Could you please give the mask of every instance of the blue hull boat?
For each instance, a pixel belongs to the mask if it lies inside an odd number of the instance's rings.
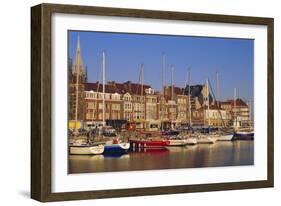
[[[109,145],[105,144],[104,147],[104,154],[121,153],[126,153],[130,147],[130,144],[128,143],[119,143],[117,144],[107,144]]]

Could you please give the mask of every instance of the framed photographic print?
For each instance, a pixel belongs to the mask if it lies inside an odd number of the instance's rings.
[[[31,197],[42,202],[53,201],[163,194],[242,189],[273,187],[274,172],[273,165],[273,97],[273,19],[267,18],[128,9],[48,4],[41,4],[31,8],[31,70],[32,76],[31,121]]]

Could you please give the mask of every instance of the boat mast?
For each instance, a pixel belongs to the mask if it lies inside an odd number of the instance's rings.
[[[105,57],[106,59],[105,54],[105,53],[103,50],[102,55],[102,73],[103,81],[102,79],[103,83],[103,126],[105,126]]]
[[[174,100],[174,65],[171,66],[172,77],[171,75],[172,79],[170,80],[172,80],[171,91],[171,100]]]
[[[144,110],[145,112],[145,107],[143,101],[143,91],[144,77],[144,64],[141,64],[141,105],[143,116],[144,118],[142,119],[145,119],[144,114],[145,114]]]
[[[189,93],[188,98],[189,112],[189,122],[190,126],[192,126],[192,122],[191,111],[191,92],[190,88],[191,80],[191,70],[189,67],[188,72],[188,86],[189,84],[188,89],[188,95]]]
[[[220,73],[216,72],[216,98],[217,96],[216,105],[219,112],[220,114],[220,109],[219,98],[220,100],[219,95],[219,74]],[[217,122],[220,122],[218,121],[219,119],[219,117],[218,116]]]
[[[235,129],[237,127],[237,123],[236,110],[236,94],[237,96],[236,92],[236,88],[234,88],[234,123]]]
[[[210,110],[209,103],[209,91],[208,78],[206,80],[207,94],[207,106],[208,120],[208,128],[210,125],[210,119],[209,108]]]
[[[163,116],[164,110],[163,112],[164,105],[163,105],[165,102],[165,74],[164,76],[165,70],[165,55],[163,52],[162,57],[162,94],[164,102],[163,102],[161,97],[160,99],[160,113],[161,127],[161,131],[163,128]]]
[[[144,75],[144,64],[141,64],[141,96],[143,96],[143,83],[144,79],[143,81]]]
[[[77,125],[78,117],[78,105],[79,101],[78,100],[79,96],[78,92],[79,88],[80,69],[81,65],[80,60],[80,38],[78,35],[77,46],[76,59],[75,70],[74,70],[76,73],[76,95],[75,112],[75,132],[77,135],[78,131]]]
[[[219,83],[219,74],[220,73],[216,72],[216,92],[217,102],[216,100],[217,104],[216,106],[219,108],[220,104],[219,103],[220,98]]]
[[[165,73],[164,75],[165,71],[165,53],[163,53],[162,56],[162,92],[164,96],[164,92],[165,80]]]
[[[250,100],[248,104],[249,106],[249,126],[251,129],[252,125],[252,101]]]

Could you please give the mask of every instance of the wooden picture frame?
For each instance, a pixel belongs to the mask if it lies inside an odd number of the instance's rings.
[[[273,54],[274,20],[270,18],[235,16],[178,12],[145,10],[110,8],[85,6],[46,4],[41,4],[31,8],[31,197],[42,202],[86,199],[151,195],[213,191],[243,189],[273,187],[274,181],[274,94]],[[52,182],[51,141],[51,124],[52,120],[51,105],[52,96],[51,89],[52,85],[51,80],[51,29],[52,27],[51,18],[54,13],[62,13],[84,15],[92,15],[122,17],[128,17],[154,19],[176,20],[200,22],[215,22],[239,24],[262,25],[267,26],[267,67],[268,91],[267,101],[268,105],[267,110],[268,114],[267,131],[267,180],[208,184],[184,185],[179,186],[175,185],[157,187],[126,189],[101,190],[57,193],[53,193],[51,189]]]

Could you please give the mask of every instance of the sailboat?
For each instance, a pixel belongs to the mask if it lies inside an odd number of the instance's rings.
[[[90,145],[84,146],[84,145],[82,146],[70,146],[70,150],[69,151],[71,155],[96,155],[101,154],[103,153],[105,148],[104,147],[103,145]]]
[[[219,136],[211,134],[210,133],[210,121],[209,104],[209,86],[208,79],[206,80],[207,96],[207,103],[208,119],[208,132],[209,130],[208,134],[200,134],[198,137],[197,142],[200,144],[213,144],[217,141],[217,137]],[[207,112],[206,113],[207,115]]]
[[[191,81],[191,72],[189,67],[188,72],[188,104],[189,120],[189,126],[191,129],[192,125],[192,120],[191,103],[191,87],[190,89]],[[187,145],[196,145],[198,143],[197,138],[193,135],[187,135],[186,142]]]
[[[225,126],[222,116],[220,109],[219,100],[220,102],[219,93],[219,75],[217,71],[216,74],[216,92],[217,100],[215,96],[216,95],[214,95],[216,103],[217,103],[217,107],[219,111],[220,117],[224,127],[225,127]],[[217,141],[231,141],[233,138],[233,133],[229,132],[226,132],[220,131],[218,138],[217,136]],[[211,90],[212,92],[212,89]]]
[[[80,40],[78,36],[77,46],[76,57],[75,65],[74,65],[76,73],[76,95],[75,114],[75,122],[74,143],[69,146],[69,152],[70,154],[81,155],[85,155],[102,154],[104,151],[104,146],[102,145],[91,145],[87,137],[85,138],[87,139],[86,143],[80,139],[80,140],[77,138],[79,134],[78,131],[77,125],[78,113],[78,105],[79,101],[78,100],[79,96],[78,92],[79,86],[79,76],[81,71],[80,70],[83,66],[83,65],[80,54]]]
[[[130,139],[130,145],[132,150],[148,148],[151,149],[162,149],[166,147],[169,143],[169,140],[165,140],[161,139],[158,137],[156,138],[144,139],[140,137],[138,138]],[[141,68],[141,76],[140,74],[141,80],[141,101],[143,101],[143,88],[144,72],[144,66],[142,63]],[[143,106],[143,102],[141,103]]]
[[[173,147],[186,146],[187,144],[187,142],[185,138],[179,135],[179,131],[175,130],[171,130],[167,131],[163,131],[162,133],[162,136],[164,136],[165,140],[169,141],[167,142],[166,142],[168,147]],[[165,61],[165,57],[163,54],[162,69],[162,90],[163,88],[162,94],[164,98],[164,79]],[[174,68],[172,64],[172,95],[171,99],[173,100],[174,81]],[[161,126],[163,121],[162,117],[162,113],[161,116]]]
[[[217,141],[231,141],[233,138],[234,134],[232,133],[228,133],[230,134],[225,134],[219,135],[219,138],[218,136]]]
[[[117,137],[117,139],[113,139],[112,141],[108,141],[103,145],[104,147],[104,152],[103,152],[105,155],[109,153],[126,153],[130,147],[130,143],[128,143],[120,142]],[[103,95],[103,113],[102,115],[103,121],[102,123],[104,128],[106,126],[105,121],[105,63],[106,59],[105,52],[104,50],[102,53],[102,75],[103,79],[102,82],[103,86],[102,91]]]

